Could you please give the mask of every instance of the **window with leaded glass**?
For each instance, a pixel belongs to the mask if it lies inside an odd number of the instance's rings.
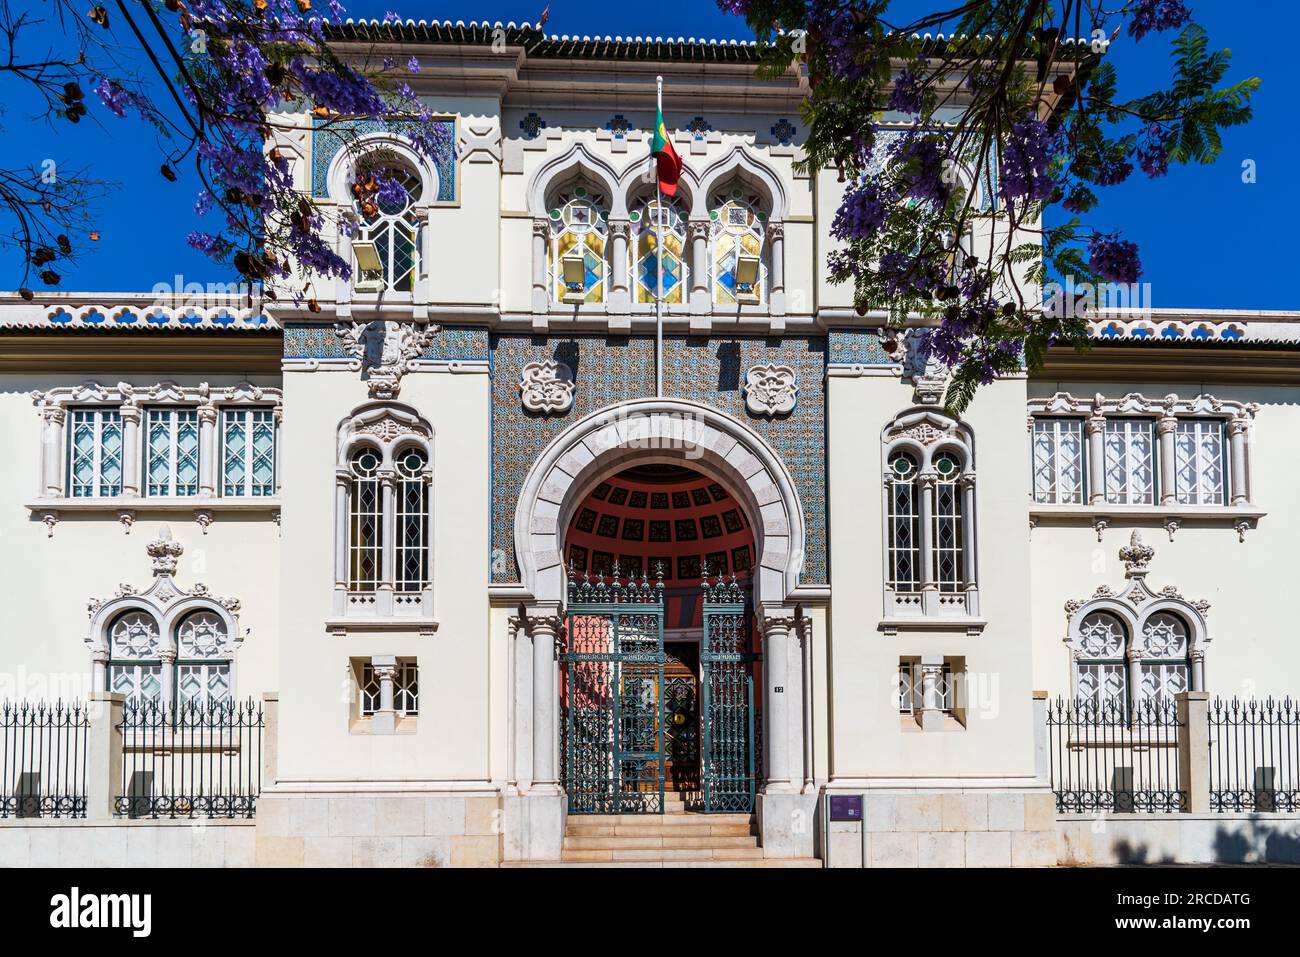
[[[763,209],[760,198],[737,187],[716,194],[712,199],[709,213],[712,233],[711,268],[713,302],[725,305],[736,304],[738,293],[748,292],[757,296],[760,302],[766,301],[767,269],[762,260],[767,214]],[[750,290],[738,289],[737,269],[741,256],[759,257],[757,279]]]
[[[397,592],[418,592],[428,585],[429,545],[429,489],[426,472],[427,458],[422,449],[408,448],[398,453],[396,465],[397,479],[396,499],[397,505],[396,526],[397,530],[396,575],[395,588]]]
[[[1178,504],[1197,505],[1222,505],[1228,502],[1228,485],[1223,421],[1215,419],[1189,419],[1178,421],[1175,434],[1175,493]]]
[[[150,496],[196,496],[199,491],[199,421],[197,409],[181,407],[151,408],[146,411],[145,448],[146,494]]]
[[[1127,630],[1122,620],[1108,612],[1094,612],[1085,616],[1079,626],[1078,653],[1075,666],[1076,670],[1075,694],[1077,699],[1107,710],[1113,709],[1121,713],[1127,712],[1127,678],[1126,657],[1128,641]]]
[[[381,461],[378,452],[370,448],[362,448],[353,453],[350,462],[349,516],[348,542],[349,560],[349,589],[353,591],[374,591],[380,582],[382,573],[383,525],[382,489],[379,474]]]
[[[405,660],[399,660],[394,681],[394,706],[397,713],[406,716],[417,716],[419,712],[419,698],[418,669],[415,661]]]
[[[893,455],[889,461],[889,477],[887,491],[889,497],[888,524],[888,585],[897,593],[912,593],[918,591],[921,583],[920,566],[920,514],[916,480],[918,464],[912,455],[900,452]]]
[[[117,409],[85,408],[70,410],[68,420],[68,461],[69,493],[71,497],[115,497],[122,495],[123,473],[123,431],[121,414]]]
[[[162,692],[162,661],[163,641],[157,621],[147,611],[134,610],[124,612],[114,619],[108,630],[107,690],[123,694],[131,701],[159,703]]]
[[[554,300],[562,303],[567,295],[581,294],[586,303],[600,303],[606,300],[606,249],[608,226],[608,199],[582,184],[555,195],[549,215],[551,225],[550,266]],[[565,258],[576,258],[581,261],[583,280],[581,288],[572,287],[565,280]]]
[[[935,457],[934,468],[938,479],[934,482],[933,527],[933,556],[934,580],[940,592],[957,592],[964,586],[962,495],[957,483],[962,468],[956,458],[945,452]]]
[[[356,204],[360,222],[357,239],[374,243],[376,254],[382,268],[382,277],[365,275],[360,278],[372,281],[381,277],[386,291],[412,292],[419,265],[421,228],[415,209],[422,195],[422,181],[416,173],[394,157],[381,155],[362,168],[365,174],[373,174],[400,185],[401,189],[381,189],[372,199]]]
[[[1104,431],[1104,456],[1105,500],[1112,504],[1149,505],[1156,501],[1156,448],[1154,420],[1133,418],[1107,418]]]
[[[1144,657],[1141,662],[1139,700],[1159,700],[1172,703],[1176,694],[1190,690],[1189,673],[1189,634],[1185,622],[1177,615],[1166,612],[1157,612],[1148,617],[1142,627]]]
[[[1082,419],[1060,418],[1035,418],[1033,425],[1032,451],[1033,461],[1033,493],[1035,502],[1046,504],[1082,504],[1085,500],[1085,452],[1084,425]]]
[[[663,296],[666,303],[682,303],[689,287],[685,252],[687,215],[678,199],[664,197],[657,200],[653,195],[646,198],[630,214],[635,253],[631,263],[636,300],[640,303],[654,303],[658,294],[659,244],[663,244]]]
[[[225,622],[217,613],[207,610],[190,613],[180,623],[176,630],[177,650],[175,685],[178,705],[205,709],[209,706],[232,703],[231,662],[227,656],[228,636]]]
[[[275,495],[275,462],[276,428],[274,412],[271,408],[240,408],[223,408],[221,422],[221,495],[226,496],[265,497]]]
[[[898,677],[899,697],[899,710],[901,714],[914,714],[924,707],[924,686],[922,665],[918,658],[905,658],[900,660]],[[951,663],[945,661],[940,668],[936,682],[936,689],[939,710],[949,714],[954,712],[956,704],[956,684]]]

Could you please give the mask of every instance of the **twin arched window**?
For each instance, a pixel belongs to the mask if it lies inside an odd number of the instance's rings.
[[[178,621],[171,635],[164,638],[155,615],[143,609],[130,609],[119,614],[109,623],[107,636],[108,658],[106,673],[106,690],[124,694],[132,701],[165,705],[205,707],[231,703],[233,691],[230,635],[225,620],[214,610],[201,609],[189,612]]]
[[[1185,619],[1169,611],[1156,611],[1142,620],[1140,642],[1133,643],[1127,623],[1118,615],[1105,609],[1088,613],[1081,619],[1075,644],[1075,697],[1096,706],[1126,712],[1146,702],[1172,702],[1177,693],[1194,689],[1190,653],[1190,633]]]

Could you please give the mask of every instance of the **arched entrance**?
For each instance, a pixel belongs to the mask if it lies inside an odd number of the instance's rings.
[[[745,519],[753,544],[747,603],[717,602],[733,605],[732,622],[761,622],[764,667],[760,681],[754,684],[756,704],[749,713],[763,718],[747,741],[762,742],[761,756],[753,759],[763,794],[798,793],[791,757],[800,753],[803,732],[799,716],[802,702],[798,657],[790,638],[798,622],[791,600],[797,588],[804,557],[804,515],[790,473],[768,444],[747,425],[707,405],[680,399],[646,398],[606,408],[577,421],[553,440],[534,464],[523,486],[515,514],[515,549],[524,589],[531,598],[522,614],[532,639],[532,699],[530,795],[559,794],[561,789],[560,682],[550,636],[557,627],[568,629],[572,608],[566,571],[565,536],[594,490],[626,470],[662,465],[684,467],[725,490]],[[654,629],[653,644],[659,647],[670,604],[654,594],[630,612],[622,600],[600,610],[605,622],[599,635],[626,624],[631,629]],[[561,649],[574,647],[568,635],[561,637]],[[604,677],[596,688],[616,688]],[[629,643],[648,644],[642,636]],[[655,553],[642,551],[643,562]]]
[[[683,465],[658,463],[628,467],[597,485],[573,513],[562,542],[570,581],[560,664],[561,775],[571,813],[659,813],[676,810],[731,812],[752,810],[759,776],[761,716],[756,713],[754,695],[757,661],[749,586],[754,557],[754,537],[743,508],[721,484]]]

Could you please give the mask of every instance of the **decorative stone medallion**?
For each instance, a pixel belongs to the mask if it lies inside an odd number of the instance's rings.
[[[523,406],[527,411],[549,415],[566,413],[573,407],[576,388],[572,371],[567,365],[552,359],[528,363],[523,366],[519,386]]]
[[[374,399],[391,400],[397,396],[402,375],[409,370],[411,362],[418,357],[430,343],[438,327],[431,324],[404,323],[392,320],[377,320],[372,322],[351,322],[339,323],[336,328],[337,335],[343,340],[347,352],[361,362],[363,371],[367,372],[369,394]]]
[[[770,364],[751,367],[746,373],[743,391],[747,408],[752,414],[771,417],[787,415],[795,409],[798,388],[794,369],[790,366]]]

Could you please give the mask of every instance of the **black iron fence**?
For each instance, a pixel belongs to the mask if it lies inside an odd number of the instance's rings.
[[[86,817],[89,722],[85,707],[80,703],[69,704],[21,701],[0,704],[0,734],[3,738],[0,754],[0,817]]]
[[[1155,813],[1184,811],[1188,806],[1188,794],[1180,789],[1179,735],[1182,730],[1174,701],[1148,701],[1133,709],[1117,704],[1059,698],[1048,702],[1047,715],[1049,760],[1052,786],[1057,798],[1057,813]]]
[[[121,788],[114,804],[117,814],[136,818],[253,817],[261,785],[262,737],[265,722],[262,706],[251,698],[244,702],[225,701],[189,702],[174,707],[154,702],[127,701],[121,725],[123,752]]]
[[[1300,783],[1297,772],[1300,764],[1300,706],[1289,697],[1279,701],[1271,697],[1262,700],[1215,699],[1207,704],[1210,742],[1210,809],[1217,812],[1293,812],[1300,808]]]

